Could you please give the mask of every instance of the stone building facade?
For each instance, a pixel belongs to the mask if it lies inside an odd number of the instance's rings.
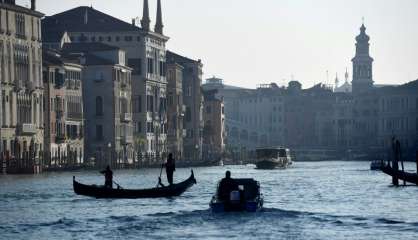
[[[125,51],[125,59],[126,65],[132,68],[132,92],[134,132],[136,145],[135,151],[145,153],[155,161],[166,153],[167,146],[166,125],[166,91],[167,85],[166,74],[166,43],[169,38],[163,34],[162,8],[161,1],[157,0],[157,14],[155,28],[151,31],[148,0],[143,0],[143,17],[141,21],[141,27],[137,26],[135,19],[129,24],[90,7],[78,7],[46,18],[42,20],[43,29],[51,35],[64,33],[68,34],[71,42],[75,43],[98,42],[117,47]],[[51,37],[51,43],[57,45],[66,40],[62,37]]]
[[[125,52],[119,48],[101,43],[73,43],[64,45],[63,52],[68,56],[78,56],[83,67],[83,102],[85,121],[85,154],[88,161],[95,161],[96,166],[103,167],[110,164],[114,167],[120,167],[134,163],[135,155],[133,144],[134,144],[133,135],[131,89],[132,79],[131,75],[132,69],[125,65]]]
[[[391,146],[391,138],[394,137],[400,141],[403,151],[403,155],[409,159],[413,160],[418,147],[418,80],[396,87],[385,87],[376,89],[378,97],[377,109],[378,113],[377,124],[377,133],[376,146],[381,149],[389,149]]]
[[[183,79],[183,72],[184,68],[180,65],[174,62],[167,61],[167,82],[168,80],[167,89],[167,148],[169,153],[173,153],[176,161],[183,161],[183,139],[185,136],[185,132],[183,128],[183,124],[186,108],[183,102],[183,89],[182,85]]]
[[[44,160],[44,164],[46,168],[70,168],[84,164],[84,123],[82,85],[82,67],[76,59],[71,60],[63,57],[59,52],[53,50],[43,49],[43,74],[45,102],[44,117],[45,121],[44,130],[45,155]]]
[[[31,9],[16,5],[14,0],[0,1],[0,70],[2,119],[0,131],[2,149],[7,161],[8,172],[18,171],[29,172],[36,172],[40,171],[40,165],[41,151],[44,151],[43,129],[44,121],[42,110],[44,103],[42,75],[41,25],[40,20],[43,16],[43,14],[35,10],[35,1],[31,1]]]
[[[204,160],[211,161],[222,158],[225,150],[225,140],[226,136],[225,125],[225,111],[223,98],[217,98],[216,96],[217,90],[209,90],[207,91],[203,91],[204,98],[203,113],[204,128],[203,129],[203,156]]]
[[[183,76],[182,74],[183,81],[182,85],[183,91],[183,102],[185,106],[184,128],[186,132],[186,135],[183,141],[184,150],[183,159],[190,162],[199,162],[202,158],[202,146],[203,118],[203,97],[201,89],[203,70],[203,65],[201,60],[193,60],[170,51],[167,51],[167,62],[175,62],[183,67]]]

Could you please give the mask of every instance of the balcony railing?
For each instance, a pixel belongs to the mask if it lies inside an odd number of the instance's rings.
[[[35,124],[28,123],[25,123],[21,124],[19,129],[20,134],[25,135],[33,135],[37,133],[37,129]]]
[[[67,117],[68,119],[77,120],[82,120],[83,118],[83,114],[79,112],[67,112]]]
[[[122,113],[121,116],[121,122],[128,122],[132,121],[132,114],[130,113]]]

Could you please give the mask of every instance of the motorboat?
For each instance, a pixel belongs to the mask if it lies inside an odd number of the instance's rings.
[[[249,178],[240,178],[238,179],[232,179],[232,180],[236,186],[231,189],[225,189],[226,186],[222,184],[223,179],[218,185],[216,193],[212,198],[209,204],[212,212],[233,212],[240,211],[255,212],[262,209],[264,200],[263,196],[260,192],[260,186],[259,182],[253,179]],[[226,191],[227,195],[224,194]],[[231,186],[229,183],[229,187]]]
[[[290,165],[292,164],[292,160],[289,149],[282,147],[268,147],[266,148],[257,148],[256,151],[256,157],[257,155],[256,164],[256,168],[259,169],[267,169],[286,168]]]

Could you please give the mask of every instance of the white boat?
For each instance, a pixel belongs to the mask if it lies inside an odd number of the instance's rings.
[[[256,168],[259,169],[265,169],[286,168],[292,164],[292,160],[289,149],[282,147],[267,147],[265,148],[257,148],[256,151],[257,158],[256,163]]]

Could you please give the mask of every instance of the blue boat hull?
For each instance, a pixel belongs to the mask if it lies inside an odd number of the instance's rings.
[[[237,203],[217,202],[211,202],[210,205],[211,210],[215,213],[226,212],[256,212],[262,209],[263,203],[262,199],[258,201],[247,201],[243,203]]]

